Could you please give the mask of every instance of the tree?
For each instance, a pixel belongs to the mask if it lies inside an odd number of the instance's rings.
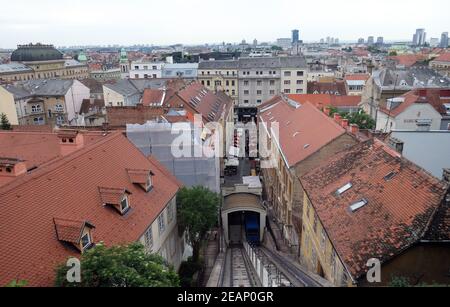
[[[283,51],[283,48],[278,46],[273,45],[271,48],[271,50],[276,51]]]
[[[340,114],[342,118],[348,119],[349,120],[349,124],[354,124],[358,125],[360,129],[370,130],[375,128],[376,124],[375,120],[370,116],[362,110],[360,110],[357,112],[350,113],[346,112],[339,111],[334,107],[330,107],[330,116],[332,117],[336,113]]]
[[[164,259],[158,255],[148,254],[145,250],[143,245],[136,243],[124,246],[116,246],[108,248],[101,244],[86,252],[82,257],[80,261],[81,265],[81,283],[69,283],[66,278],[67,271],[70,269],[64,264],[57,268],[55,285],[62,287],[175,287],[179,286],[179,277],[173,269],[165,263]]]
[[[209,230],[217,223],[220,200],[219,195],[206,188],[198,186],[199,187],[187,188],[182,188],[179,192],[177,197],[178,217],[180,228],[187,231],[188,242],[189,242],[193,249],[193,262],[198,262],[201,244]]]
[[[6,287],[11,288],[20,288],[24,287],[29,283],[25,280],[15,280],[11,281],[8,285],[7,283]]]
[[[11,130],[11,125],[6,115],[7,114],[1,113],[0,118],[0,128],[3,130]]]
[[[391,51],[389,54],[389,56],[396,56],[399,54],[395,51]]]

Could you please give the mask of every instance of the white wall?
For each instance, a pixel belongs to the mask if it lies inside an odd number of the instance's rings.
[[[18,117],[14,101],[14,96],[4,88],[0,85],[0,114],[2,113],[6,114],[7,117],[11,125],[18,125]]]
[[[416,131],[417,127],[416,120],[431,120],[431,130],[440,130],[442,117],[431,105],[427,104],[419,104],[417,103],[412,105],[405,110],[395,118],[391,118],[388,123],[386,132],[390,132],[390,131],[395,129],[400,130],[409,130]],[[383,130],[386,128],[386,124],[388,116],[384,113],[379,111],[378,113],[376,130]]]
[[[164,63],[158,63],[154,62],[142,63],[132,62],[129,75],[131,80],[132,79],[143,79],[147,77],[148,78],[162,78],[162,70],[164,66]]]
[[[73,120],[80,111],[82,103],[84,99],[90,99],[90,89],[75,79],[72,86],[66,94],[65,99],[67,113],[69,124]]]
[[[437,178],[442,179],[443,171],[444,168],[450,168],[450,131],[428,131],[424,132],[398,131],[393,131],[391,136],[404,142],[403,156],[426,170]]]

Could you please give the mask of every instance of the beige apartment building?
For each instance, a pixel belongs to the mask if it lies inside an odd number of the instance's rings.
[[[20,81],[34,80],[39,79],[83,79],[89,77],[89,71],[87,65],[72,59],[65,59],[62,53],[56,49],[52,45],[34,44],[27,45],[19,45],[17,50],[14,51],[11,56],[11,64],[0,64],[0,82],[9,83]]]
[[[226,60],[222,61],[206,61],[199,63],[198,78],[199,82],[208,89],[212,91],[223,91],[235,101],[239,100],[238,99],[238,69],[239,65],[238,61],[232,60]]]

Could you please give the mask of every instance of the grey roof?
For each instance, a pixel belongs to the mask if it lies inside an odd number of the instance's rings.
[[[409,88],[434,87],[450,87],[450,79],[443,77],[433,70],[427,67],[413,67],[406,69],[385,69],[374,75],[374,77],[378,79],[377,83],[384,87],[388,87]]]
[[[14,63],[5,64],[1,64],[0,67],[0,74],[4,74],[22,72],[32,72],[33,70],[29,67],[23,64],[12,62]]]
[[[241,69],[264,68],[306,68],[307,66],[305,58],[302,56],[291,56],[287,57],[274,57],[252,58],[243,58],[239,59],[239,66]]]
[[[105,84],[104,86],[126,97],[130,97],[136,95],[141,95],[145,89],[157,89],[162,87],[166,84],[167,80],[155,79],[145,79],[133,80],[128,79],[124,80],[118,80],[117,82],[110,84]]]
[[[63,60],[63,54],[51,45],[35,44],[36,45],[31,44],[27,45],[19,45],[17,50],[14,51],[11,56],[11,61],[18,62],[22,62],[27,61],[29,62],[36,61]]]
[[[38,96],[64,96],[72,86],[74,81],[72,80],[33,80],[29,81],[19,82],[14,85],[9,85],[3,86],[4,88],[14,95],[15,99],[21,99],[29,97]]]
[[[238,60],[222,60],[214,61],[216,60],[212,60],[208,61],[204,61],[199,63],[199,65],[198,69],[238,69],[239,65],[239,64]]]
[[[66,66],[64,67],[70,67],[85,66],[85,64],[81,64],[83,63],[77,61],[73,59],[68,59],[70,60],[66,60],[64,65]]]

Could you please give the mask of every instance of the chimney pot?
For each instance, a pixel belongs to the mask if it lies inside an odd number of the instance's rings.
[[[333,116],[335,121],[340,125],[341,123],[341,117],[339,113],[334,113],[334,114]]]
[[[350,132],[355,135],[357,135],[359,132],[359,126],[355,124],[351,124],[350,127]]]
[[[344,129],[345,129],[349,127],[349,120],[344,118],[343,120],[342,118],[341,125]]]

